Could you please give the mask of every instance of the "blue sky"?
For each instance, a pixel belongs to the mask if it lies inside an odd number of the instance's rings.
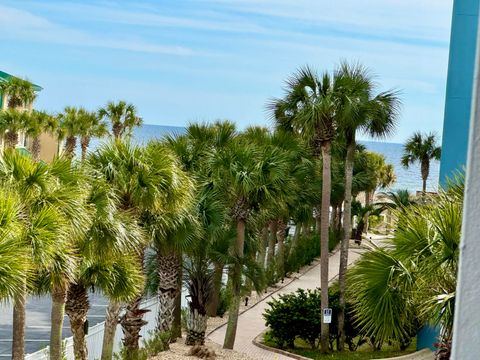
[[[360,61],[376,74],[380,89],[396,88],[402,90],[403,108],[398,130],[391,141],[400,142],[416,130],[441,132],[442,128],[452,0],[201,0],[76,1],[43,1],[1,0],[0,5],[0,70],[30,79],[44,87],[37,101],[36,108],[57,112],[67,105],[82,105],[93,110],[109,100],[124,99],[134,103],[146,123],[183,126],[192,121],[233,120],[242,128],[251,124],[271,125],[265,104],[273,97],[282,96],[283,81],[300,66],[308,64],[321,71],[333,69],[341,60]]]

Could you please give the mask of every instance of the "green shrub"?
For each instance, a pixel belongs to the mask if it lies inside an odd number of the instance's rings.
[[[127,348],[123,347],[122,348],[119,353],[114,353],[114,359],[119,360],[145,360],[156,355],[161,352],[165,351],[169,349],[169,345],[171,338],[171,334],[168,332],[150,332],[150,339],[143,340],[143,348],[139,349],[133,353],[128,351]]]
[[[278,347],[283,348],[285,345],[290,348],[294,348],[294,342],[297,337],[308,343],[314,350],[318,345],[321,329],[321,297],[320,290],[307,290],[299,289],[294,293],[282,295],[268,303],[269,307],[263,315],[267,325],[270,329],[269,334],[269,340],[275,342]],[[334,286],[329,289],[329,305],[332,309],[332,322],[330,325],[330,340],[331,348],[333,348],[333,344],[338,338],[337,324],[339,308],[338,301],[338,286]],[[351,315],[351,304],[347,301],[345,320],[346,341],[351,351],[356,350],[357,347],[366,341],[360,337],[356,344],[353,339],[359,336],[358,330],[354,325],[354,321]]]
[[[266,325],[270,328],[272,337],[279,347],[284,347],[285,343],[288,347],[293,348],[295,339],[298,336],[310,344],[314,349],[316,346],[316,341],[319,337],[320,333],[320,314],[321,310],[320,303],[320,294],[316,289],[315,291],[299,289],[295,293],[282,295],[277,299],[267,302],[270,308],[266,310],[263,316],[266,321]]]
[[[293,238],[289,237],[286,244],[285,270],[287,274],[293,272],[298,272],[303,266],[311,264],[314,259],[320,257],[320,240],[318,234],[314,234],[309,236],[300,236],[296,244],[293,244]],[[341,239],[343,232],[330,229],[329,234],[329,251],[333,251]],[[268,280],[268,273],[267,278]]]

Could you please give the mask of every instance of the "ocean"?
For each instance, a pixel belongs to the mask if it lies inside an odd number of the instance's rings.
[[[403,144],[375,141],[359,141],[370,151],[374,151],[384,155],[387,163],[393,164],[396,176],[396,181],[389,190],[406,189],[413,192],[422,190],[422,183],[419,165],[413,165],[408,169],[403,168],[401,164],[401,160],[403,149]],[[134,130],[133,136],[136,142],[143,143],[153,139],[159,139],[166,135],[182,134],[186,131],[184,127],[145,124],[141,127]],[[439,161],[431,161],[430,174],[427,183],[427,191],[436,191],[438,187],[439,175]],[[94,147],[99,142],[92,142]]]

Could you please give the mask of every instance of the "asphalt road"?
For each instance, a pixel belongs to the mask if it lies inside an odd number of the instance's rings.
[[[26,354],[32,353],[44,348],[48,345],[50,333],[50,316],[51,302],[49,297],[35,297],[28,299],[27,303],[26,326]],[[12,332],[12,320],[13,306],[10,304],[0,304],[0,359],[11,358]],[[104,320],[105,312],[108,301],[99,294],[91,294],[89,298],[90,300],[90,309],[88,316],[89,326],[92,326]],[[63,334],[64,338],[72,336],[71,334],[68,317],[65,315],[64,320]]]

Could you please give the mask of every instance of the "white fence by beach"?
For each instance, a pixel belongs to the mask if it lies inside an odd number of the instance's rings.
[[[88,353],[88,360],[100,359],[101,357],[104,329],[104,321],[89,328],[89,332],[86,338]],[[158,310],[158,298],[152,298],[142,302],[141,308],[151,310],[145,314],[143,319],[149,323],[143,326],[140,333],[142,337],[140,341],[142,346],[142,339],[149,339],[151,333],[155,330],[156,326]],[[25,356],[26,360],[49,360],[49,351],[48,347]],[[68,337],[70,338],[64,339],[66,360],[74,360],[73,343],[73,337]],[[119,352],[121,347],[121,340],[123,336],[122,330],[120,324],[116,328],[114,347],[114,352]]]

